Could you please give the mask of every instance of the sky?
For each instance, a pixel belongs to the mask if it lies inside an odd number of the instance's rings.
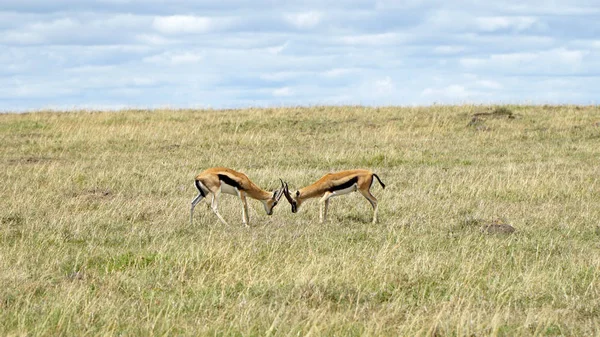
[[[335,105],[404,106],[442,104],[598,104],[600,89],[600,0],[499,0],[495,1],[379,0],[314,0],[294,1],[260,0],[185,1],[129,0],[0,0],[0,111],[28,111],[42,109],[201,108],[224,108]]]

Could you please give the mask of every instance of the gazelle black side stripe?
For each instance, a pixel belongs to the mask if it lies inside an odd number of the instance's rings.
[[[238,182],[230,178],[229,176],[221,174],[218,174],[218,178],[226,184],[234,187],[238,189],[239,190],[243,190],[243,189],[238,183]]]
[[[340,190],[342,190],[348,188],[357,183],[358,179],[358,177],[353,177],[353,178],[344,183],[340,185],[331,187],[329,190],[329,192],[334,192]]]

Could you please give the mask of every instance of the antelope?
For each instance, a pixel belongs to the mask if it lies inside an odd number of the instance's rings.
[[[313,198],[320,198],[320,222],[322,223],[326,220],[329,203],[329,199],[333,197],[358,191],[369,201],[373,208],[373,223],[377,222],[378,205],[377,200],[369,191],[373,182],[373,177],[377,178],[380,185],[385,189],[385,185],[377,175],[368,170],[357,169],[355,170],[347,170],[339,172],[326,174],[314,183],[299,190],[292,195],[290,194],[288,185],[282,181],[284,188],[283,192],[286,198],[291,205],[293,214],[297,212],[300,206],[305,200]]]
[[[190,224],[193,224],[193,212],[196,205],[209,194],[212,196],[211,205],[212,210],[223,224],[227,225],[227,223],[218,211],[218,200],[221,193],[229,194],[237,196],[242,200],[242,220],[244,225],[248,226],[249,220],[246,196],[261,201],[267,214],[272,215],[273,209],[277,204],[283,193],[283,181],[281,188],[277,189],[272,192],[265,191],[252,182],[246,175],[228,168],[220,167],[213,167],[202,172],[195,177],[195,185],[200,193],[191,201]]]

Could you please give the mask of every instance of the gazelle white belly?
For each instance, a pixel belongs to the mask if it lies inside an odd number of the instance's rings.
[[[354,192],[358,190],[357,184],[354,184],[349,187],[344,189],[337,190],[333,192],[332,191],[333,196],[337,196],[346,194]]]
[[[236,188],[221,181],[221,192],[227,194],[238,196],[239,195],[238,192],[237,188]]]

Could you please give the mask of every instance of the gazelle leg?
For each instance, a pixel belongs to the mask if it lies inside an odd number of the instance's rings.
[[[333,195],[334,194],[330,192],[326,192],[320,200],[320,223],[324,223],[326,220],[329,203],[329,197],[330,199]]]
[[[201,193],[192,201],[191,205],[190,218],[190,223],[192,226],[193,222],[193,214],[194,208],[204,197]]]
[[[212,197],[211,208],[215,214],[216,214],[219,219],[224,225],[228,225],[227,223],[218,211],[218,199],[221,193],[219,189],[218,191],[212,193]]]
[[[323,203],[323,215],[321,221],[321,223],[325,222],[327,218],[328,209],[330,200],[328,199],[326,199]]]
[[[242,202],[242,209],[243,213],[242,214],[242,219],[243,223],[247,228],[249,225],[249,218],[248,211],[247,200],[245,194],[245,192],[241,191],[239,191],[239,196]]]
[[[359,190],[362,195],[370,202],[374,210],[373,217],[373,221],[371,222],[375,223],[377,222],[378,204],[377,199],[371,194],[369,190]]]

